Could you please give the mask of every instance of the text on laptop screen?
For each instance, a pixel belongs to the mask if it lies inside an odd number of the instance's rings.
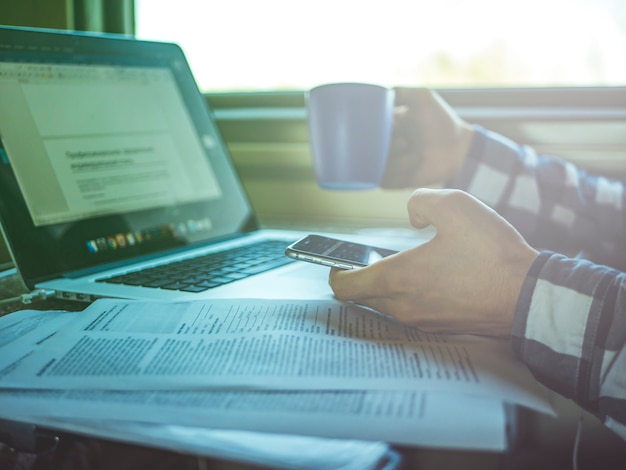
[[[199,138],[193,127],[171,72],[166,68],[22,63],[18,64],[0,63],[0,102],[12,109],[24,111],[17,114],[0,114],[0,133],[35,226],[65,222],[87,217],[215,198],[221,195],[220,187],[204,151],[210,151],[217,145],[209,134]],[[12,159],[12,155],[28,155],[29,159],[19,158]]]

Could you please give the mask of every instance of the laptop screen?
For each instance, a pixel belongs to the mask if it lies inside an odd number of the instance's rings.
[[[67,272],[181,248],[236,234],[245,230],[252,212],[206,104],[195,83],[180,49],[174,45],[113,37],[8,28],[0,28],[0,211],[4,231],[23,276],[41,280]]]
[[[213,151],[216,143],[210,135],[199,136],[195,131],[171,71],[164,67],[139,67],[100,65],[85,66],[38,63],[0,63],[0,100],[7,108],[26,111],[18,114],[0,113],[0,126],[5,142],[5,149],[35,226],[74,221],[89,217],[114,214],[219,198],[222,194],[210,161],[204,153]]]

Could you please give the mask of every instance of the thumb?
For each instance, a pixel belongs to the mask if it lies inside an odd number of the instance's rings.
[[[439,218],[443,215],[441,206],[446,195],[450,194],[450,190],[443,190],[424,188],[419,188],[412,193],[407,203],[407,207],[409,218],[411,225],[417,228],[423,228],[432,225],[437,226]]]
[[[453,189],[442,189],[420,188],[412,193],[407,203],[407,207],[410,223],[417,228],[422,228],[432,225],[436,227],[439,233],[454,222],[454,225],[470,217],[472,212],[481,212],[482,205],[469,194],[459,190]],[[478,204],[479,207],[474,207]]]

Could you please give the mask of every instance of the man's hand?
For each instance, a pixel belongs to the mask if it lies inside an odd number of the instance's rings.
[[[435,237],[427,243],[383,259],[368,267],[349,271],[331,270],[330,285],[339,300],[350,300],[394,317],[401,322],[412,324],[426,331],[465,333],[488,335],[510,335],[515,308],[522,284],[531,265],[538,253],[532,249],[512,226],[491,209],[467,193],[456,190],[417,189],[408,202],[409,220],[417,229],[433,224],[437,230]]]
[[[454,179],[459,173],[466,156],[474,132],[472,126],[460,118],[456,113],[436,92],[421,88],[395,88],[395,110],[393,132],[389,151],[386,171],[382,184],[383,188],[414,188],[440,183]]]

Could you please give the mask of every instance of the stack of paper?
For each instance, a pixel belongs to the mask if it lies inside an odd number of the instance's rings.
[[[357,445],[353,440],[402,444],[443,448],[501,451],[507,448],[505,404],[515,404],[546,413],[554,413],[528,370],[512,356],[507,341],[466,336],[430,335],[351,304],[325,300],[220,300],[178,303],[113,300],[99,300],[81,313],[24,311],[0,318],[0,417],[37,422],[106,436],[127,433],[126,440],[151,442],[179,449],[184,441],[190,450],[199,451],[190,435],[201,436],[206,449],[210,435],[245,432],[297,436],[350,439],[329,443]],[[386,446],[380,456],[388,457]]]

